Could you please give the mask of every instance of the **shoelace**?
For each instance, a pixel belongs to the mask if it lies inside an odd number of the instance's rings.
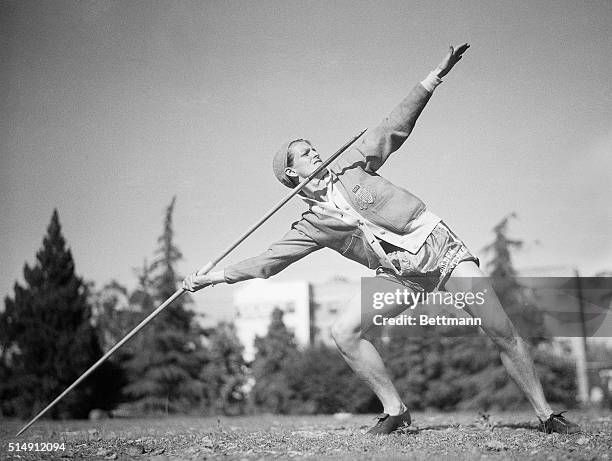
[[[554,419],[552,418],[559,418],[565,421],[567,421],[566,420],[563,415],[563,414],[567,412],[569,410],[565,410],[558,413],[552,413],[545,421],[539,420],[544,424]]]
[[[386,413],[382,413],[382,414],[376,416],[375,419],[378,419],[378,422],[376,423],[376,427],[377,426],[383,423],[389,416],[390,415]]]
[[[556,418],[562,423],[566,426],[570,424],[565,418],[563,414],[567,412],[567,410],[556,413],[552,413],[547,420],[541,422],[544,432],[548,433],[552,433],[553,429],[552,425],[554,421],[555,417]]]

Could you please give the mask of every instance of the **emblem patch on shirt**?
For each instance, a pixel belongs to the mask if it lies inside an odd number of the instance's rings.
[[[361,209],[368,209],[369,205],[373,204],[376,198],[374,191],[364,186],[360,185],[356,185],[352,190],[356,198],[357,203]]]

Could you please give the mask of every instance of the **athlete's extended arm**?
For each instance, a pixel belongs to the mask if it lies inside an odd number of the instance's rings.
[[[412,131],[419,116],[429,100],[434,89],[441,82],[440,78],[448,74],[469,47],[466,42],[456,48],[450,47],[448,53],[437,67],[420,83],[415,86],[412,90],[379,125],[367,131],[363,141],[355,149],[366,161],[365,170],[374,172],[383,165],[392,153],[399,149]],[[344,156],[345,161],[350,162],[349,156]]]
[[[267,278],[278,273],[293,263],[322,247],[302,232],[293,227],[281,239],[274,243],[264,252],[259,255],[226,267],[224,271],[218,271],[199,276],[193,273],[186,277],[183,282],[183,288],[189,291],[196,291],[211,285],[222,283],[233,283],[254,278]]]

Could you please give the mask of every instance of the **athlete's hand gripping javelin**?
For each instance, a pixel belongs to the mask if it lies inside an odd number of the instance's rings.
[[[195,292],[206,287],[213,285],[217,282],[223,282],[223,272],[220,273],[216,272],[208,273],[210,274],[199,275],[195,272],[187,276],[183,281],[182,287],[186,290],[191,292]]]

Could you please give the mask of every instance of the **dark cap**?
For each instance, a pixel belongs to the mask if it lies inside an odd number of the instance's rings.
[[[287,167],[287,163],[289,152],[289,148],[292,143],[298,141],[307,141],[303,139],[296,139],[283,143],[279,149],[276,153],[273,159],[273,170],[274,174],[279,181],[284,185],[292,189],[296,186],[290,177],[286,175],[285,170]]]

